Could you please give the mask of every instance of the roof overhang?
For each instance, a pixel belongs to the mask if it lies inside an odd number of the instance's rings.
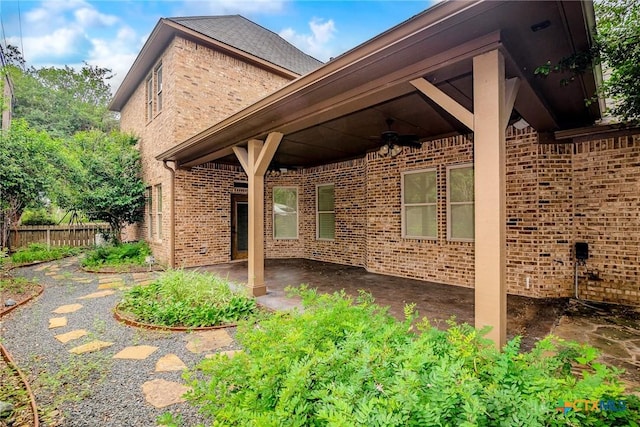
[[[124,106],[141,82],[148,74],[172,40],[177,35],[238,58],[291,80],[300,76],[296,73],[251,54],[219,41],[165,18],[161,18],[158,22],[115,94],[109,106],[111,111],[120,111]]]
[[[591,2],[452,1],[440,3],[433,7],[335,59],[317,70],[302,77],[245,109],[157,156],[158,160],[175,161],[178,167],[190,167],[210,161],[235,162],[231,148],[252,139],[264,139],[271,131],[285,134],[273,161],[284,166],[307,166],[360,156],[379,145],[374,137],[386,129],[385,118],[393,117],[398,132],[416,134],[421,140],[468,132],[467,128],[417,91],[409,81],[424,77],[460,104],[473,111],[472,62],[474,56],[497,49],[505,56],[506,77],[519,77],[522,83],[514,106],[517,113],[539,131],[554,131],[592,124],[600,115],[599,104],[585,106],[584,99],[595,94],[597,78],[594,72],[585,73],[572,85],[561,87],[559,75],[544,79],[534,76],[534,69],[549,60],[553,62],[590,46],[593,9]],[[541,22],[544,29],[534,31]]]

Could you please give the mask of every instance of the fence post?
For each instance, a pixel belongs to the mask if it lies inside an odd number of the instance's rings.
[[[47,245],[47,249],[50,249],[51,245],[51,230],[52,229],[48,228],[46,230],[46,237]]]

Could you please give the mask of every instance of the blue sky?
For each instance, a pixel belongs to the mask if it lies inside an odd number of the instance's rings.
[[[108,1],[60,0],[29,1],[24,0],[0,0],[0,14],[2,22],[2,45],[13,44],[22,50],[29,66],[80,66],[83,61],[112,69],[116,75],[111,83],[115,90],[160,17],[240,14],[279,34],[302,50],[319,59],[325,61],[348,50],[420,12],[433,4],[432,0],[401,1],[397,0],[310,1],[290,0],[166,0],[146,1],[112,0]]]

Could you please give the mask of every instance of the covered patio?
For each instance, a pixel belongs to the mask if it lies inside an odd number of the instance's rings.
[[[430,282],[371,273],[363,268],[302,259],[266,259],[265,264],[265,282],[269,291],[266,295],[257,298],[259,303],[271,309],[284,310],[300,306],[299,298],[286,296],[285,290],[287,286],[297,287],[303,283],[324,293],[331,293],[343,290],[351,296],[357,296],[360,290],[371,293],[379,306],[389,307],[389,312],[398,319],[404,319],[404,305],[415,303],[421,318],[426,317],[433,325],[441,328],[446,327],[445,321],[454,318],[456,322],[474,325],[474,289]],[[548,334],[559,320],[567,304],[567,299],[551,299],[529,298],[510,294],[507,298],[507,335],[509,340],[518,334],[523,337],[522,344],[524,348],[530,349],[535,342]],[[211,272],[239,284],[247,284],[247,261],[222,264],[198,268],[199,270]]]
[[[506,128],[518,120],[536,130],[538,141],[553,142],[553,131],[591,125],[601,114],[598,102],[585,107],[584,100],[594,93],[600,78],[597,69],[578,76],[576,83],[560,90],[560,75],[541,80],[534,74],[535,67],[589,48],[595,19],[591,2],[555,1],[551,2],[475,1],[471,2],[443,2],[342,55],[247,108],[157,156],[158,161],[171,162],[177,170],[187,171],[208,163],[240,165],[248,177],[248,263],[225,268],[244,269],[247,286],[257,298],[284,281],[269,282],[264,265],[265,255],[265,177],[268,171],[301,170],[373,155],[383,157],[385,166],[395,164],[394,158],[404,149],[397,144],[403,135],[425,146],[432,141],[463,134],[473,147],[448,163],[432,164],[444,177],[445,167],[470,164],[473,171],[473,229],[470,238],[451,239],[444,224],[430,241],[453,252],[446,262],[459,262],[471,267],[465,278],[474,289],[442,288],[443,297],[461,292],[459,298],[447,299],[458,304],[459,320],[475,320],[476,327],[493,326],[489,335],[500,347],[506,342],[508,324],[506,272],[507,239],[506,234]],[[369,212],[380,217],[378,232],[366,228],[365,236],[390,236],[406,248],[424,246],[425,240],[406,238],[404,229],[387,234],[385,217],[399,214],[399,184],[394,188],[397,205],[369,202]],[[430,297],[431,284],[415,286],[417,303],[438,301]],[[398,288],[389,286],[374,293],[383,304],[386,297],[399,303]],[[381,168],[380,180],[399,179],[400,171]],[[323,286],[332,281],[345,285],[338,268]],[[445,196],[443,191],[438,215],[445,221]],[[529,288],[528,270],[517,283]],[[383,252],[386,244],[379,240],[377,250]],[[446,279],[450,284],[461,284],[455,277]],[[420,160],[423,168],[433,158]],[[411,144],[404,153],[415,153]],[[441,269],[455,270],[449,263]],[[454,313],[453,304],[445,310]],[[375,252],[367,247],[362,253]],[[391,258],[387,252],[380,259]]]

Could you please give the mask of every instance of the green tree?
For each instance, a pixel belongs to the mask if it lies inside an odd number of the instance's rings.
[[[124,226],[142,220],[145,201],[145,186],[141,178],[140,154],[136,147],[136,138],[116,131],[108,133],[93,130],[74,134],[73,138],[67,141],[62,151],[65,159],[64,163],[68,169],[65,179],[64,190],[56,195],[61,206],[85,212],[89,219],[108,222],[112,228],[116,242],[120,242],[120,233]]]
[[[34,130],[23,120],[18,119],[13,121],[9,131],[0,133],[0,248],[9,246],[8,238],[11,228],[16,225],[24,209],[28,206],[38,205],[43,202],[48,191],[53,186],[57,172],[54,167],[58,151],[58,142],[49,137],[47,133]]]
[[[569,76],[561,81],[564,86],[574,81],[575,77],[596,66],[602,64],[604,69],[605,80],[598,92],[587,103],[594,102],[599,95],[611,101],[610,113],[624,121],[632,123],[640,121],[640,0],[600,0],[595,3],[597,23],[592,49],[585,51],[581,51],[562,59],[556,65],[550,62],[537,68],[534,74],[546,76],[553,72],[565,73]]]
[[[15,91],[15,100],[14,117],[23,118],[35,129],[47,131],[52,137],[69,137],[80,131],[99,129],[107,132],[117,128],[117,121],[114,114],[107,109],[111,96],[111,89],[108,82],[112,77],[111,69],[85,64],[79,70],[66,66],[62,68],[53,67],[25,68],[18,49],[8,45],[7,51],[13,53],[7,69],[13,82]]]

